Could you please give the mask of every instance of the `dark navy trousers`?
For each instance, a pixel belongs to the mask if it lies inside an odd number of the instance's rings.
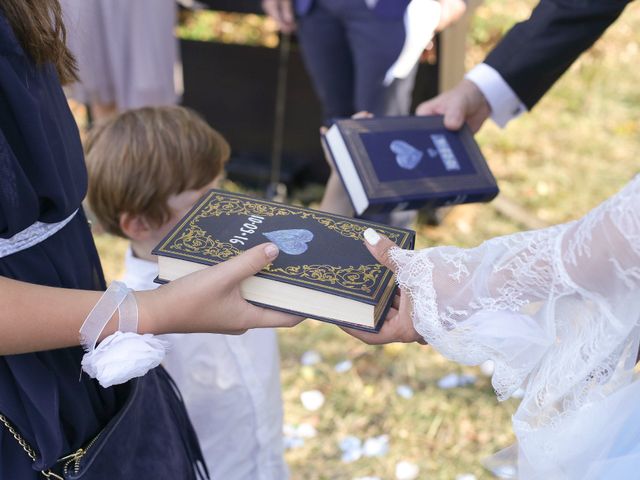
[[[409,113],[416,69],[405,79],[395,79],[388,88],[383,85],[384,74],[397,58],[402,49],[405,37],[404,18],[381,16],[369,8],[364,0],[315,0],[309,10],[297,19],[299,40],[304,61],[322,105],[324,120],[327,125],[333,118],[350,116],[355,112],[366,110],[376,115],[405,115]]]

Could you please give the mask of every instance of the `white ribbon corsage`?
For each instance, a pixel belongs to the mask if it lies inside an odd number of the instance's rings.
[[[84,371],[91,377],[97,379],[101,386],[105,388],[126,382],[133,378],[142,376],[160,364],[166,354],[169,344],[151,334],[137,334],[138,313],[136,301],[131,289],[121,282],[113,282],[89,314],[80,330],[81,342],[86,351],[81,363]],[[119,316],[119,330],[105,338],[97,345],[97,340],[117,309]]]

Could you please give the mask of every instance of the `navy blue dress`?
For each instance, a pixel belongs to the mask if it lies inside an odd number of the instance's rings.
[[[87,180],[79,134],[54,69],[51,65],[36,67],[25,54],[15,38],[5,17],[0,12],[0,238],[9,238],[37,221],[50,223],[63,220],[80,207],[86,192]],[[104,389],[85,375],[79,380],[82,349],[78,347],[18,355],[0,356],[0,412],[10,419],[39,455],[39,460],[35,466],[7,430],[0,423],[0,480],[40,479],[36,470],[52,465],[56,459],[81,447],[107,424],[119,409],[127,392],[127,386]],[[81,210],[68,225],[47,240],[26,250],[0,259],[0,275],[42,285],[71,288],[103,290],[105,286],[98,256],[85,218]]]

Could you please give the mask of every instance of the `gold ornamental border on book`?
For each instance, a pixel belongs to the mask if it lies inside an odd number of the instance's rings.
[[[168,247],[192,258],[208,257],[223,262],[243,252],[231,244],[214,238],[197,224],[202,218],[237,215],[256,215],[268,217],[295,215],[303,219],[313,219],[325,227],[345,237],[360,241],[366,227],[339,218],[335,219],[325,215],[306,210],[249,200],[247,197],[229,198],[228,193],[223,195],[212,193],[201,205],[206,205],[201,209],[194,210],[195,215],[188,218],[183,224],[179,234],[161,248]],[[380,273],[391,273],[379,264],[354,266],[302,265],[283,267],[276,267],[272,264],[266,267],[263,271],[276,277],[287,278],[294,276],[297,281],[311,285],[322,283],[327,288],[338,291],[344,289],[366,293],[366,299],[372,294],[377,295],[378,291],[374,291]],[[384,229],[383,233],[396,243],[402,240],[402,234],[389,229]],[[195,257],[194,252],[200,256]]]
[[[275,217],[276,216],[296,215],[303,219],[312,218],[322,225],[338,233],[343,236],[356,240],[361,240],[364,231],[368,227],[355,224],[346,220],[337,221],[329,216],[306,210],[300,210],[294,207],[283,207],[279,205],[247,201],[246,198],[229,198],[225,195],[214,194],[212,198],[208,199],[209,204],[202,209],[201,213],[192,219],[192,222],[207,217],[227,215],[245,215],[249,216],[254,215]],[[400,233],[389,230],[385,230],[385,235],[393,241],[396,242],[400,240]]]

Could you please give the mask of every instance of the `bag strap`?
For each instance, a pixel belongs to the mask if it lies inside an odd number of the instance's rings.
[[[6,427],[9,432],[18,443],[24,451],[30,458],[34,462],[36,462],[37,458],[35,450],[31,447],[28,443],[17,431],[5,416],[0,412],[0,422]],[[56,474],[49,469],[47,470],[41,470],[40,472],[44,477],[48,479],[59,480],[64,480],[64,478]]]

